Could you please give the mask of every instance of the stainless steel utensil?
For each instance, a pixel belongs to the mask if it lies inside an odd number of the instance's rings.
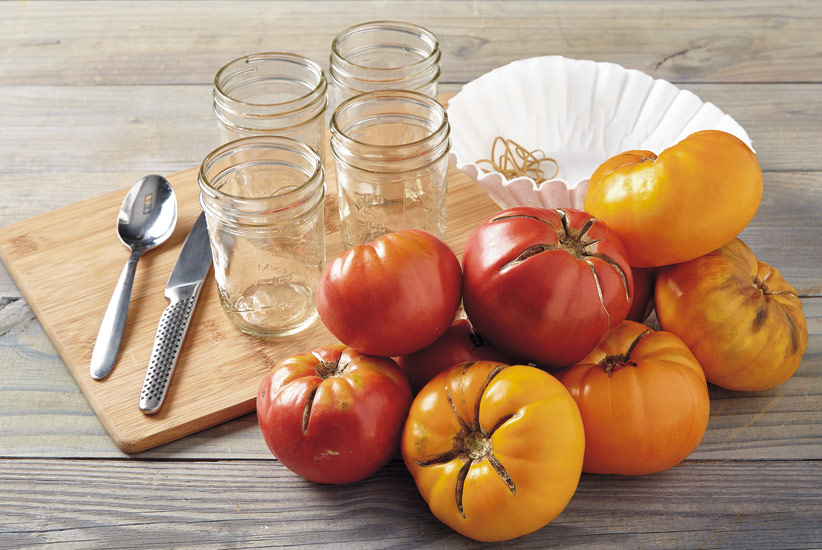
[[[139,409],[146,414],[153,414],[159,411],[163,403],[178,356],[203,282],[213,261],[206,224],[205,215],[201,214],[197,219],[184,243],[165,290],[165,295],[171,304],[163,311],[156,335],[139,402]]]
[[[160,175],[149,175],[138,181],[128,192],[121,206],[118,218],[118,236],[123,243],[131,249],[131,254],[117,282],[113,295],[104,315],[91,358],[90,373],[93,379],[100,380],[107,376],[112,369],[117,358],[125,326],[137,263],[143,253],[167,240],[175,228],[177,217],[177,207],[176,196],[168,181]]]

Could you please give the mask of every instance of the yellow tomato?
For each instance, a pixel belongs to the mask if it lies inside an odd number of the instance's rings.
[[[440,373],[421,390],[411,407],[402,438],[402,454],[422,496],[438,519],[461,534],[480,541],[507,540],[538,530],[559,515],[574,494],[580,478],[584,451],[584,433],[579,411],[572,397],[559,381],[542,370],[522,365],[509,366],[489,361],[459,363]]]
[[[769,389],[786,381],[797,370],[808,343],[807,325],[796,290],[787,283],[778,271],[765,263],[758,261],[749,248],[738,238],[706,255],[691,261],[663,268],[658,275],[655,294],[657,316],[662,328],[676,334],[687,344],[699,361],[709,382],[727,389],[745,391],[757,391]]]
[[[592,174],[584,202],[585,211],[605,222],[621,239],[628,253],[631,265],[637,267],[661,266],[690,260],[718,248],[736,236],[755,215],[762,197],[762,174],[756,156],[741,140],[725,132],[709,130],[695,133],[657,156],[651,151],[627,151],[606,161]]]

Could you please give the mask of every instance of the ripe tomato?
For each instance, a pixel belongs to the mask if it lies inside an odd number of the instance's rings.
[[[462,276],[459,261],[447,244],[431,234],[418,230],[404,230],[381,236],[372,242],[357,246],[342,253],[327,265],[320,279],[317,300],[319,315],[330,332],[342,342],[366,354],[388,357],[408,354],[426,347],[442,335],[452,323],[459,307],[462,288]]]
[[[387,358],[367,356],[341,345],[330,345],[289,357],[274,366],[260,384],[257,397],[257,415],[263,437],[274,456],[285,466],[304,478],[321,483],[344,483],[358,481],[377,471],[397,454],[402,429],[412,398],[409,382],[394,361]]]
[[[745,144],[733,135],[721,131],[710,130],[695,133],[661,153],[658,157],[651,151],[627,151],[606,161],[592,174],[583,205],[586,211],[601,219],[622,239],[632,266],[645,267],[666,265],[690,260],[720,247],[738,234],[748,223],[757,211],[762,195],[762,174],[756,156]]]
[[[537,208],[518,207],[499,212],[486,220],[468,237],[463,256],[464,278],[464,308],[473,325],[504,353],[520,361],[531,362],[545,368],[557,368],[571,365],[586,355],[596,344],[609,327],[618,325],[628,313],[633,293],[632,275],[624,249],[618,238],[600,221],[583,212],[570,209],[545,210]]]
[[[634,285],[634,293],[632,298],[631,307],[625,319],[643,323],[654,309],[653,299],[657,268],[632,268],[632,272]]]
[[[709,382],[730,390],[758,391],[772,388],[786,381],[797,370],[808,343],[807,326],[800,301],[794,288],[786,282],[777,270],[758,260],[747,246],[737,238],[722,247],[695,260],[663,268],[659,274],[656,287],[656,305],[658,319],[662,328],[678,335],[690,348],[699,361]]]
[[[419,392],[426,383],[439,373],[457,363],[482,360],[510,363],[510,359],[505,356],[477,332],[473,328],[467,319],[457,319],[440,338],[429,346],[419,351],[403,356],[395,357],[396,362],[406,373],[414,393]]]
[[[706,380],[697,360],[680,339],[671,333],[654,331],[634,321],[626,321],[610,331],[590,354],[579,363],[558,373],[559,380],[567,387],[579,406],[585,431],[585,455],[583,470],[588,473],[639,475],[656,473],[678,464],[696,448],[705,433],[709,416],[709,399]]]
[[[439,374],[425,386],[413,402],[402,436],[403,458],[422,496],[438,519],[461,534],[479,541],[499,541],[514,538],[540,529],[559,515],[574,494],[580,478],[584,449],[583,428],[578,409],[565,388],[548,373],[529,366],[507,366],[495,362],[482,361],[458,364]]]

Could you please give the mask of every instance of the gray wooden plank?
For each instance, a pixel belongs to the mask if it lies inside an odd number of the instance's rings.
[[[431,514],[399,459],[362,482],[340,486],[323,486],[300,479],[274,460],[197,462],[75,460],[0,460],[0,505],[5,510],[0,522],[0,546],[27,548],[55,544],[68,548],[108,547],[125,548],[161,547],[188,548],[475,548],[481,546],[441,525]],[[815,548],[822,542],[822,486],[818,482],[822,472],[822,461],[721,461],[717,462],[688,462],[655,476],[630,477],[584,475],[567,509],[547,527],[506,544],[506,548]]]
[[[98,87],[42,86],[0,86],[0,149],[3,153],[4,168],[0,176],[0,188],[15,195],[16,201],[0,203],[0,224],[5,225],[45,211],[128,186],[148,172],[172,173],[198,165],[202,159],[218,142],[216,123],[212,110],[210,85],[186,86],[102,86]],[[817,152],[818,128],[822,126],[822,84],[688,84],[685,88],[714,103],[740,122],[752,138],[764,171],[822,171],[822,156]],[[459,92],[460,85],[443,86],[443,93]]]
[[[822,7],[817,1],[782,2],[738,0],[718,3],[692,2],[575,2],[569,0],[537,2],[332,2],[50,2],[0,3],[0,50],[5,60],[1,82],[9,84],[58,84],[83,85],[162,83],[208,83],[222,63],[246,53],[279,50],[296,51],[327,65],[331,41],[344,27],[367,20],[398,19],[415,22],[431,29],[440,39],[443,50],[443,81],[462,83],[514,59],[551,54],[614,62],[678,82],[819,82],[822,77],[822,44],[817,29]]]
[[[30,313],[8,310],[8,303],[0,312],[0,319],[23,318],[0,336],[0,434],[0,457],[51,457],[60,458],[127,457],[115,446],[37,322]],[[810,340],[808,349],[796,374],[782,386],[763,392],[732,392],[710,385],[711,415],[705,438],[690,457],[695,460],[732,459],[822,459],[822,298],[803,299],[803,308],[809,324]],[[270,454],[260,435],[255,413],[134,456],[143,459],[196,459],[269,458]]]
[[[749,131],[764,169],[766,190],[762,208],[743,236],[761,258],[776,266],[807,296],[820,296],[821,159],[817,146],[822,117],[822,39],[818,32],[822,1],[733,0],[725,2],[576,2],[564,1],[533,2],[123,2],[0,2],[0,190],[13,200],[0,201],[0,226],[129,185],[147,172],[175,172],[196,165],[216,138],[210,107],[210,80],[221,63],[247,52],[277,49],[296,50],[326,65],[331,38],[346,25],[369,19],[395,18],[421,22],[440,36],[444,50],[443,91],[449,91],[493,68],[516,59],[549,54],[616,62],[680,84],[731,114]],[[4,269],[0,264],[0,457],[16,457],[0,462],[0,547],[92,547],[267,548],[273,546],[379,548],[478,548],[433,519],[398,460],[364,482],[343,487],[318,486],[298,479],[269,457],[252,414],[127,460],[110,440]],[[803,300],[811,334],[810,346],[798,373],[786,384],[768,392],[741,394],[711,387],[712,415],[706,438],[685,464],[659,475],[640,478],[586,476],[565,514],[540,532],[513,542],[507,547],[634,548],[822,548],[822,471],[822,297]]]
[[[764,189],[762,202],[755,217],[741,233],[740,238],[746,242],[759,259],[778,269],[800,294],[806,296],[822,296],[822,249],[818,246],[822,239],[822,172],[799,173],[795,172],[767,172],[763,174]]]
[[[4,157],[4,169],[0,177],[0,189],[16,200],[0,202],[0,225],[6,225],[33,215],[117,189],[122,189],[149,172],[171,173],[197,165],[218,139],[211,109],[210,86],[120,86],[94,87],[0,86],[0,148]],[[820,187],[817,173],[784,175],[766,172],[822,168],[822,157],[816,153],[817,129],[822,123],[822,88],[818,85],[773,84],[769,85],[738,85],[690,84],[688,88],[725,109],[742,123],[752,136],[766,174],[766,198],[754,225],[745,235],[753,244],[766,246],[765,256],[778,265],[789,265],[783,260],[794,258],[806,267],[797,267],[798,274],[786,273],[804,293],[818,294],[817,266],[821,263],[813,245],[819,235]],[[0,267],[0,296],[20,296],[4,268]],[[802,230],[794,230],[798,212],[805,216]],[[782,242],[790,242],[802,250],[795,256]],[[444,92],[456,92],[459,86],[444,86]],[[770,236],[776,222],[776,239]]]

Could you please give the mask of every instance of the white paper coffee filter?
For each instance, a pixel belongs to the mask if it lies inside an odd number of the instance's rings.
[[[451,156],[457,167],[479,183],[500,207],[527,206],[582,208],[588,178],[602,162],[623,151],[634,149],[649,150],[658,153],[697,131],[708,129],[723,130],[736,136],[750,147],[751,141],[744,129],[731,117],[689,91],[679,89],[668,81],[650,78],[647,74],[611,63],[569,59],[558,55],[520,60],[498,68],[465,85],[449,102],[448,112],[452,139]],[[529,150],[540,149],[558,162],[559,171],[555,179],[537,185],[531,178],[523,177],[507,180],[498,172],[489,172],[487,166],[477,166],[477,160],[490,158],[493,143],[497,135],[512,140]]]

